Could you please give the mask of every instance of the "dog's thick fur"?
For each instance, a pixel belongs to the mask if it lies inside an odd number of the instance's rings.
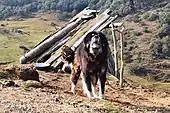
[[[75,87],[80,76],[81,74],[82,79],[84,92],[86,93],[88,97],[103,98],[104,96],[104,92],[106,79],[107,63],[108,45],[107,39],[103,33],[95,31],[88,33],[81,44],[79,46],[76,51],[76,52],[73,65],[72,73],[71,77],[72,87],[71,91],[74,93],[75,93]],[[99,83],[99,96],[97,96],[96,91],[97,80]]]

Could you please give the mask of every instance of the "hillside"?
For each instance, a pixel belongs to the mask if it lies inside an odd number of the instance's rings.
[[[155,8],[159,8],[163,7],[168,4],[168,0],[123,0],[47,0],[22,0],[0,0],[0,19],[5,19],[11,16],[19,16],[27,18],[34,15],[31,15],[36,12],[47,12],[51,11],[52,12],[61,14],[67,16],[73,15],[88,6],[89,7],[92,9],[98,9],[103,10],[109,8],[114,11],[113,12],[113,13],[117,13],[121,15],[126,15],[128,14],[135,13],[140,10],[146,11],[151,10]]]
[[[0,53],[1,53],[0,58],[0,64],[11,63],[19,63],[19,55],[20,57],[23,53],[24,55],[24,50],[18,47],[26,46],[29,49],[33,47],[41,40],[61,27],[65,22],[60,21],[56,21],[56,18],[54,14],[39,14],[35,16],[37,17],[32,18],[24,19],[16,21],[0,21],[0,46],[1,44]],[[35,24],[36,22],[36,26]]]

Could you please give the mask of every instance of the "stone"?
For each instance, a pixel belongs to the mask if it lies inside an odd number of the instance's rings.
[[[31,80],[40,81],[39,78],[39,74],[36,69],[32,66],[30,67],[22,67],[19,72],[19,78],[25,81],[27,80]]]

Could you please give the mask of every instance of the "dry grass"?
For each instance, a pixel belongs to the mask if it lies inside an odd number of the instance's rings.
[[[24,32],[23,34],[19,34],[15,33],[11,35],[12,34],[0,34],[0,62],[9,62],[18,63],[19,56],[20,57],[23,53],[24,52],[20,49],[19,48],[20,45],[23,45],[29,48],[34,47],[34,46],[48,35],[57,30],[54,29],[56,28],[51,25],[52,22],[56,24],[57,25],[59,25],[55,27],[58,28],[63,25],[63,22],[59,22],[55,21],[55,16],[52,14],[44,14],[39,15],[35,18],[24,19],[23,21],[0,21],[0,25],[3,24],[6,26],[1,26],[0,29],[2,28],[11,31],[14,29],[20,30]]]

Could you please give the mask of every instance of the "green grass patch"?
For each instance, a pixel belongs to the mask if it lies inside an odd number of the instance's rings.
[[[26,81],[24,82],[22,87],[25,89],[30,88],[28,87],[41,88],[42,86],[42,84],[40,82],[31,80]]]
[[[19,46],[25,46],[29,48],[31,48],[35,46],[36,44],[42,40],[48,35],[56,31],[54,27],[50,25],[52,21],[53,23],[54,19],[50,20],[50,17],[48,17],[48,19],[49,20],[45,21],[42,19],[38,18],[34,18],[26,19],[22,21],[0,21],[0,25],[2,24],[6,26],[0,26],[0,29],[6,29],[10,31],[16,30],[21,31],[23,31],[23,34],[17,34],[19,33],[13,34],[9,33],[4,34],[0,33],[0,63],[7,62],[11,62],[14,64],[18,64],[19,62],[19,57],[23,55],[24,54],[22,49],[19,48]],[[55,22],[56,24],[57,25],[61,25],[64,23],[62,22]],[[61,27],[60,26],[56,26],[59,27]]]

